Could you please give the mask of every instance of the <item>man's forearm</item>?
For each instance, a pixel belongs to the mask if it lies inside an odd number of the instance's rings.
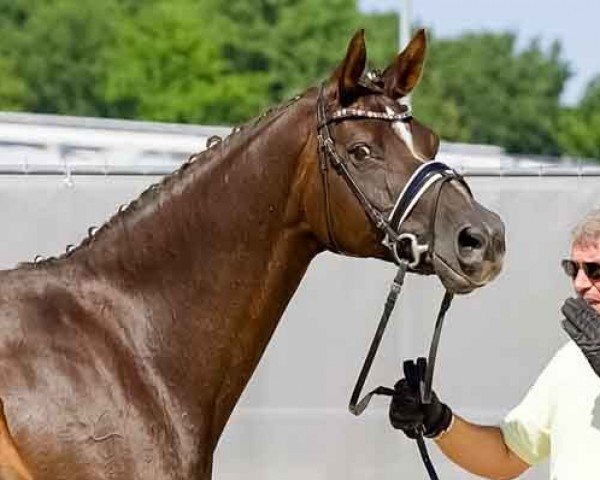
[[[491,426],[482,426],[473,424],[455,415],[453,424],[449,431],[436,440],[437,445],[448,458],[464,469],[474,474],[496,480],[502,480],[515,478],[529,468],[529,465],[512,452],[505,444],[500,428]]]

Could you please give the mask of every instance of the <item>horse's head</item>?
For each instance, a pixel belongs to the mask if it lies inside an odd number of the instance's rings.
[[[505,248],[504,227],[499,217],[476,202],[461,177],[438,162],[431,162],[438,152],[439,138],[434,132],[416,120],[406,106],[397,101],[411,92],[420,78],[426,51],[425,31],[419,31],[406,48],[383,73],[364,76],[366,52],[362,30],[351,41],[345,58],[319,92],[317,122],[318,151],[312,160],[321,168],[313,168],[305,208],[312,228],[322,244],[332,250],[355,256],[380,258],[390,261],[406,258],[415,272],[423,274],[437,274],[447,289],[459,293],[466,293],[491,281],[500,272]],[[408,195],[398,200],[408,183]]]

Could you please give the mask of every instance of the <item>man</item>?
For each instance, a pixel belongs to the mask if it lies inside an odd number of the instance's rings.
[[[531,466],[550,456],[551,480],[598,480],[600,476],[600,208],[587,215],[573,232],[570,258],[562,262],[563,268],[572,280],[577,298],[567,300],[561,308],[565,318],[561,324],[572,340],[562,347],[546,367],[520,404],[509,413],[500,426],[484,426],[473,424],[452,413],[450,408],[433,395],[432,403],[425,405],[419,401],[416,366],[410,362],[405,363],[405,377],[397,383],[390,408],[390,419],[393,426],[404,431],[412,439],[416,427],[422,428],[426,437],[434,438],[438,446],[449,459],[471,473],[493,479],[509,479],[517,477]]]

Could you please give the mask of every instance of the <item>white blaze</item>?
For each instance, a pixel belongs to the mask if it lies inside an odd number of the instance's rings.
[[[414,141],[409,122],[399,121],[392,122],[392,127],[394,131],[404,143],[414,157],[423,162],[428,162],[430,159],[423,156],[415,149]],[[454,181],[449,183],[462,194],[466,198],[470,199],[471,197],[463,186]],[[395,112],[390,107],[386,106],[386,112],[393,115]]]
[[[428,160],[415,149],[414,141],[412,133],[409,122],[399,121],[392,122],[392,127],[395,132],[400,138],[407,147],[413,156],[418,159],[424,162]],[[390,107],[386,107],[386,112],[391,115],[396,114]]]

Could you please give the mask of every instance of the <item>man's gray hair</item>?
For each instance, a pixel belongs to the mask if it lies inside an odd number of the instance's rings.
[[[600,208],[595,208],[584,217],[572,231],[571,240],[573,245],[592,246],[600,243]]]

